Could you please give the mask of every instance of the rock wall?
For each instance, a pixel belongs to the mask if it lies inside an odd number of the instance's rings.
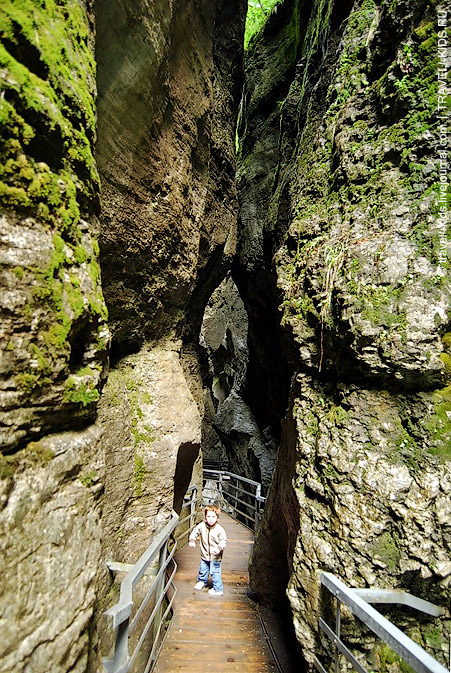
[[[199,482],[200,412],[203,402],[196,348],[203,310],[212,291],[225,275],[235,249],[237,207],[234,180],[234,133],[241,81],[241,58],[245,8],[243,2],[140,2],[94,3],[71,0],[41,4],[25,0],[3,4],[0,10],[1,146],[0,188],[1,328],[0,402],[2,571],[5,585],[1,600],[0,671],[100,671],[104,644],[103,610],[115,598],[105,561],[134,562],[181,501],[191,478]],[[112,363],[107,384],[108,353]]]
[[[1,398],[0,443],[7,451],[22,446],[33,436],[82,423],[93,417],[105,371],[109,335],[106,323],[106,309],[102,294],[96,235],[98,228],[99,179],[93,155],[95,136],[95,70],[91,16],[87,7],[69,1],[47,11],[28,1],[19,4],[7,3],[1,7],[2,40],[1,53],[2,80],[1,119],[2,126],[0,184],[1,206],[1,237],[0,242],[2,294],[1,367]]]
[[[97,8],[98,41],[99,133],[97,156],[103,187],[103,225],[100,239],[105,293],[110,312],[110,322],[114,337],[113,355],[137,349],[144,339],[153,339],[172,333],[198,333],[205,303],[224,276],[235,250],[236,228],[236,211],[234,130],[240,89],[240,38],[243,28],[243,2],[143,2],[131,5],[121,3],[99,2]]]
[[[101,284],[98,243],[99,179],[93,153],[96,125],[94,39],[90,3],[66,2],[39,4],[26,1],[2,4],[0,10],[2,95],[0,99],[0,244],[1,274],[0,381],[1,511],[0,516],[2,573],[0,671],[26,671],[85,671],[88,665],[90,624],[96,600],[96,579],[101,561],[101,504],[104,470],[100,427],[93,422],[107,370],[107,353],[110,339]]]
[[[265,495],[271,483],[277,452],[277,442],[269,425],[261,429],[253,413],[243,397],[249,363],[248,334],[248,320],[245,308],[233,279],[229,276],[213,293],[206,307],[200,335],[200,344],[205,353],[208,365],[204,365],[205,401],[205,410],[203,420],[203,454],[206,459],[227,464],[227,469],[236,474],[250,478],[262,483]]]
[[[322,602],[319,580],[321,570],[334,572],[349,585],[401,588],[446,607],[449,603],[451,568],[449,564],[450,423],[449,352],[450,307],[449,244],[438,226],[437,99],[437,5],[419,0],[400,2],[307,2],[289,0],[279,5],[247,53],[240,131],[241,152],[238,173],[242,227],[239,234],[239,285],[249,316],[250,344],[256,344],[268,315],[280,328],[276,338],[282,343],[288,370],[293,373],[274,482],[251,566],[252,584],[263,600],[276,604],[288,595],[300,648],[309,666],[316,655],[328,666],[330,649],[319,634],[317,624]],[[445,664],[445,622],[421,621],[421,629],[397,614],[393,615]],[[247,377],[251,408],[261,408],[261,397],[271,401],[270,379],[276,374],[264,344],[254,345],[254,360],[266,365],[267,389],[260,374]],[[343,628],[356,650],[366,657],[372,645],[347,618]],[[376,650],[375,659],[383,660],[385,652]]]

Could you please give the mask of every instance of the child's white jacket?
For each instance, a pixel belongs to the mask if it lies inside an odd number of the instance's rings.
[[[211,527],[206,524],[206,522],[201,522],[193,529],[189,537],[189,540],[195,540],[200,536],[200,546],[201,558],[206,561],[219,561],[222,559],[222,555],[227,543],[227,536],[223,527],[217,522]],[[221,553],[216,553],[212,551],[218,547],[221,547]]]

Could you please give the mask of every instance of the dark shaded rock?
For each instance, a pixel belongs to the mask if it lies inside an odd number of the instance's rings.
[[[199,331],[204,307],[214,287],[223,279],[235,249],[236,227],[236,198],[234,182],[234,130],[240,83],[239,57],[241,50],[238,36],[243,28],[243,2],[231,3],[144,3],[131,7],[103,2],[97,4],[99,93],[99,139],[97,157],[103,184],[103,218],[101,242],[105,292],[110,313],[113,336],[113,354],[137,349],[144,339],[158,337],[171,331],[179,334]]]

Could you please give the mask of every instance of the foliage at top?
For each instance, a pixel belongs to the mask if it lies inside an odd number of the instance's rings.
[[[260,31],[264,25],[273,8],[282,0],[248,0],[248,7],[246,19],[244,46],[247,50],[250,41],[254,34]]]

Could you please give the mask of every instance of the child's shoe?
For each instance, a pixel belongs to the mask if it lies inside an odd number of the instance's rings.
[[[199,581],[195,584],[194,589],[199,591],[203,589],[206,585],[204,582],[200,581]]]
[[[223,591],[218,591],[213,588],[212,588],[208,590],[208,594],[214,596],[221,596],[223,595]]]

